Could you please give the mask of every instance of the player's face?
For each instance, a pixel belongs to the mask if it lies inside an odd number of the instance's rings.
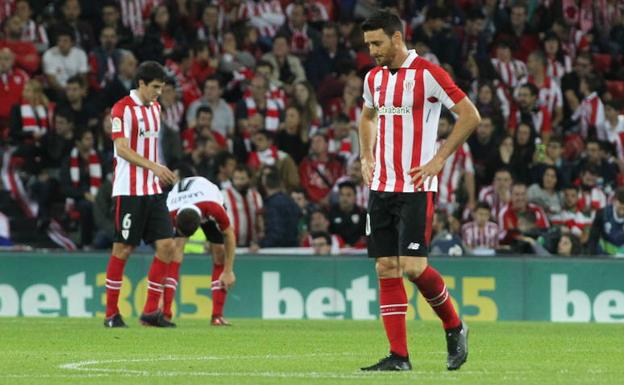
[[[155,101],[161,94],[164,86],[164,82],[160,80],[153,80],[146,85],[143,81],[139,81],[139,91],[143,96],[146,101],[150,103]]]
[[[390,65],[393,60],[396,53],[396,50],[394,46],[393,41],[381,28],[377,30],[364,32],[364,40],[369,49],[370,54],[376,61],[379,66],[385,66]],[[395,34],[401,35],[398,32]]]

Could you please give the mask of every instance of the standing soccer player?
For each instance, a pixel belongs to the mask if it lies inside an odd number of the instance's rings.
[[[364,106],[359,127],[363,178],[371,189],[367,216],[368,253],[370,258],[375,258],[380,290],[380,310],[390,347],[390,354],[375,364],[361,369],[369,371],[410,370],[411,366],[407,349],[405,317],[408,305],[403,280],[404,273],[413,282],[442,321],[447,341],[447,369],[456,370],[466,361],[468,328],[458,317],[442,277],[436,270],[427,264],[428,249],[431,236],[434,195],[437,190],[437,176],[447,159],[468,137],[481,120],[476,108],[443,69],[421,58],[412,50],[408,51],[403,39],[403,27],[400,19],[392,13],[379,11],[362,23],[365,42],[378,65],[366,74],[364,85]],[[444,144],[435,152],[438,123],[442,104],[458,115],[457,123]]]
[[[152,61],[147,61],[138,66],[136,78],[138,87],[114,105],[111,113],[112,125],[112,138],[114,142],[114,174],[112,195],[114,200],[115,224],[115,233],[113,247],[106,274],[106,294],[107,300],[105,326],[110,328],[126,326],[118,310],[118,300],[122,284],[123,273],[126,261],[136,246],[143,240],[147,243],[155,242],[156,254],[148,274],[147,300],[140,320],[143,325],[163,327],[172,327],[176,325],[167,321],[158,308],[164,282],[174,250],[173,227],[166,203],[166,197],[161,188],[161,184],[166,185],[174,184],[176,177],[166,166],[158,164],[158,138],[160,127],[161,107],[156,100],[161,93],[165,79],[165,72],[161,65]]]
[[[230,223],[227,212],[224,207],[224,199],[218,187],[205,178],[201,177],[189,177],[183,179],[175,185],[168,195],[167,204],[174,221],[177,234],[175,240],[176,244],[174,258],[170,265],[168,275],[165,282],[163,312],[168,321],[172,318],[172,311],[171,307],[177,286],[180,266],[183,260],[184,252],[184,247],[189,238],[200,225],[209,243],[213,259],[212,282],[212,290],[213,308],[211,326],[230,326],[229,322],[223,318],[223,309],[225,302],[228,288],[234,284],[235,278],[233,270],[236,242],[234,230]]]

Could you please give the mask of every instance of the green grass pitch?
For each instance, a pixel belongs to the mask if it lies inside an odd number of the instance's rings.
[[[121,385],[224,384],[248,385],[278,384],[356,384],[360,385],[443,384],[540,384],[597,384],[604,385],[624,383],[624,327],[620,325],[530,323],[471,323],[469,360],[458,372],[448,372],[445,367],[445,343],[439,323],[414,321],[408,323],[409,341],[413,371],[405,373],[361,373],[358,368],[375,362],[386,353],[387,346],[380,321],[285,321],[233,320],[234,327],[210,327],[206,321],[180,319],[177,329],[158,329],[139,326],[136,320],[128,320],[131,328],[110,330],[103,327],[100,319],[50,319],[0,318],[0,384],[20,385],[41,384]]]

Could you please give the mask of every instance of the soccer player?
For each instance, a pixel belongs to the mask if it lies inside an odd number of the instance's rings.
[[[227,326],[231,324],[223,318],[223,310],[228,288],[234,284],[235,278],[233,270],[236,241],[235,235],[224,206],[224,199],[218,187],[203,177],[187,177],[178,182],[169,193],[167,200],[168,207],[176,227],[175,251],[165,283],[163,307],[163,313],[169,321],[172,317],[171,307],[177,286],[180,266],[183,260],[185,244],[200,225],[209,243],[213,259],[212,286],[213,309],[211,324],[215,326]]]
[[[441,274],[426,263],[431,235],[434,196],[438,186],[437,177],[447,159],[468,137],[480,122],[478,111],[466,96],[453,82],[447,73],[439,67],[421,58],[412,50],[408,51],[405,45],[401,20],[391,12],[379,11],[368,18],[362,25],[365,42],[378,65],[367,73],[364,83],[364,105],[359,126],[363,178],[371,188],[366,227],[368,238],[368,256],[376,259],[376,271],[379,279],[381,316],[390,346],[390,354],[375,364],[361,369],[366,371],[411,370],[407,346],[405,317],[408,305],[403,280],[404,273],[414,283],[441,320],[445,331],[448,352],[447,365],[448,370],[456,370],[466,361],[468,328],[458,317]],[[443,105],[458,115],[457,122],[442,146],[435,152],[439,115]]]
[[[158,307],[160,298],[163,291],[163,285],[174,250],[173,227],[161,185],[169,185],[175,183],[176,175],[165,166],[158,163],[158,141],[160,126],[161,107],[156,100],[161,93],[165,80],[165,72],[161,65],[152,61],[146,61],[138,67],[136,77],[138,89],[131,90],[130,95],[123,98],[114,105],[111,112],[112,126],[112,139],[114,143],[114,174],[112,195],[114,203],[115,223],[115,231],[113,247],[106,274],[106,318],[103,325],[110,328],[126,327],[118,308],[118,300],[122,284],[123,273],[126,261],[136,246],[143,240],[147,243],[155,242],[156,253],[148,274],[147,300],[140,319],[141,323],[148,326],[171,327],[176,326],[167,321]]]

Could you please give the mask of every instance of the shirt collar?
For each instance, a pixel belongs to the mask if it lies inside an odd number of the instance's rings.
[[[413,50],[408,50],[408,55],[404,62],[402,63],[400,67],[402,68],[406,68],[410,66],[414,59],[415,59],[419,56],[418,55],[415,50],[411,49]]]
[[[131,98],[137,105],[142,106],[150,106],[154,103],[151,102],[148,104],[147,105],[143,103],[138,94],[138,92],[136,89],[132,89],[130,92],[130,96]]]

